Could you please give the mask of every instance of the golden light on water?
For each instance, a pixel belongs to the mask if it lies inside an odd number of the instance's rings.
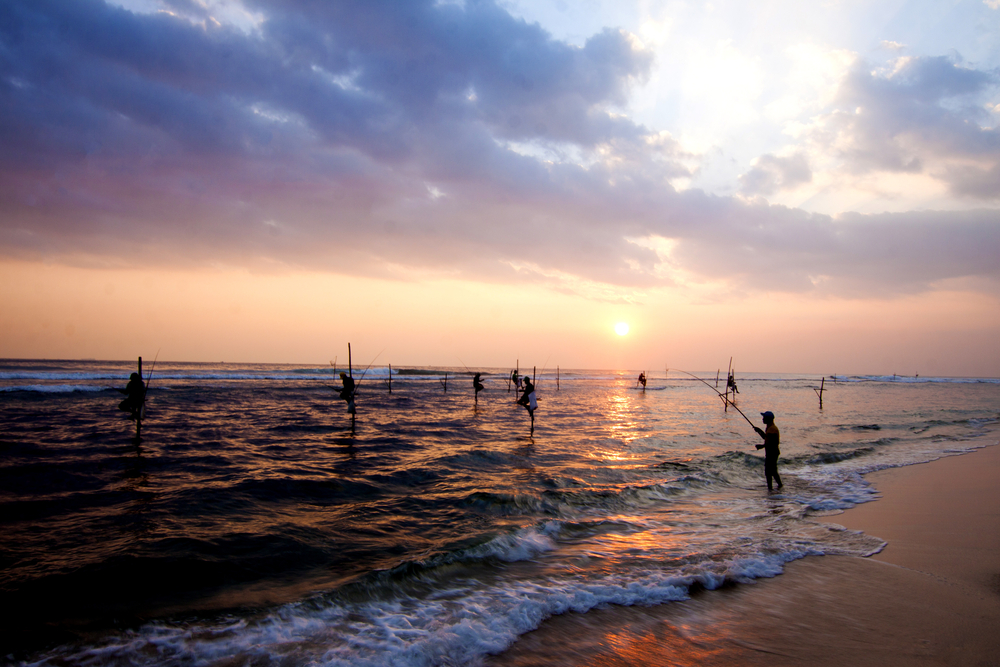
[[[614,328],[616,333],[620,336],[624,336],[629,333],[629,325],[624,322],[618,322]]]

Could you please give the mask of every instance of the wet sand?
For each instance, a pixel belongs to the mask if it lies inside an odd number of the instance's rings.
[[[817,665],[821,666],[866,665],[1000,665],[1000,446],[992,446],[960,456],[868,475],[883,498],[822,520],[885,539],[889,544],[877,555],[867,558],[840,556],[810,557],[788,564],[783,575],[721,590],[697,592],[691,600],[649,608],[614,608],[551,618],[536,631],[523,636],[509,651],[488,661],[492,667],[520,667],[530,665],[709,665]]]

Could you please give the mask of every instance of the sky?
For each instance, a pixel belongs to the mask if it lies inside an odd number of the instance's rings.
[[[410,365],[711,370],[733,364],[747,371],[1000,377],[1000,0],[866,1],[434,0],[316,2],[309,0],[6,0],[0,4],[0,357],[129,359],[139,355],[181,361],[325,363],[346,356],[347,342],[361,361]]]

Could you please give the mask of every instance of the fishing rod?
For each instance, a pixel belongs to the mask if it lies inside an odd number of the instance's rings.
[[[386,348],[383,348],[378,354],[366,368],[363,372],[361,378],[357,382],[355,386],[355,393],[358,387],[363,380],[368,371],[375,362],[379,358]]]
[[[550,353],[543,364],[543,376],[547,369],[547,365],[548,361],[552,358]],[[535,377],[531,379],[536,386],[537,388],[538,384],[535,380]]]
[[[151,379],[153,373],[160,349],[159,349],[154,357],[154,361],[147,376],[146,383],[144,387],[143,403],[145,403],[146,394],[148,390]]]
[[[142,402],[139,412],[137,422],[137,427],[138,429],[138,424],[144,416],[146,397],[153,373],[160,349],[158,349],[156,354],[154,357],[154,361],[150,368],[144,387]]]
[[[679,369],[674,369],[685,374],[701,382],[713,390],[716,394],[730,405],[736,409],[739,413],[753,428],[757,429],[758,427],[731,401],[716,389],[710,384],[704,380],[686,371]]]

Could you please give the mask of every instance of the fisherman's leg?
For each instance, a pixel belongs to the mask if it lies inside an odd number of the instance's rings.
[[[765,460],[765,471],[769,490],[772,489],[772,480],[778,484],[776,485],[780,488],[783,486],[777,468],[777,456],[772,457],[767,456]]]

